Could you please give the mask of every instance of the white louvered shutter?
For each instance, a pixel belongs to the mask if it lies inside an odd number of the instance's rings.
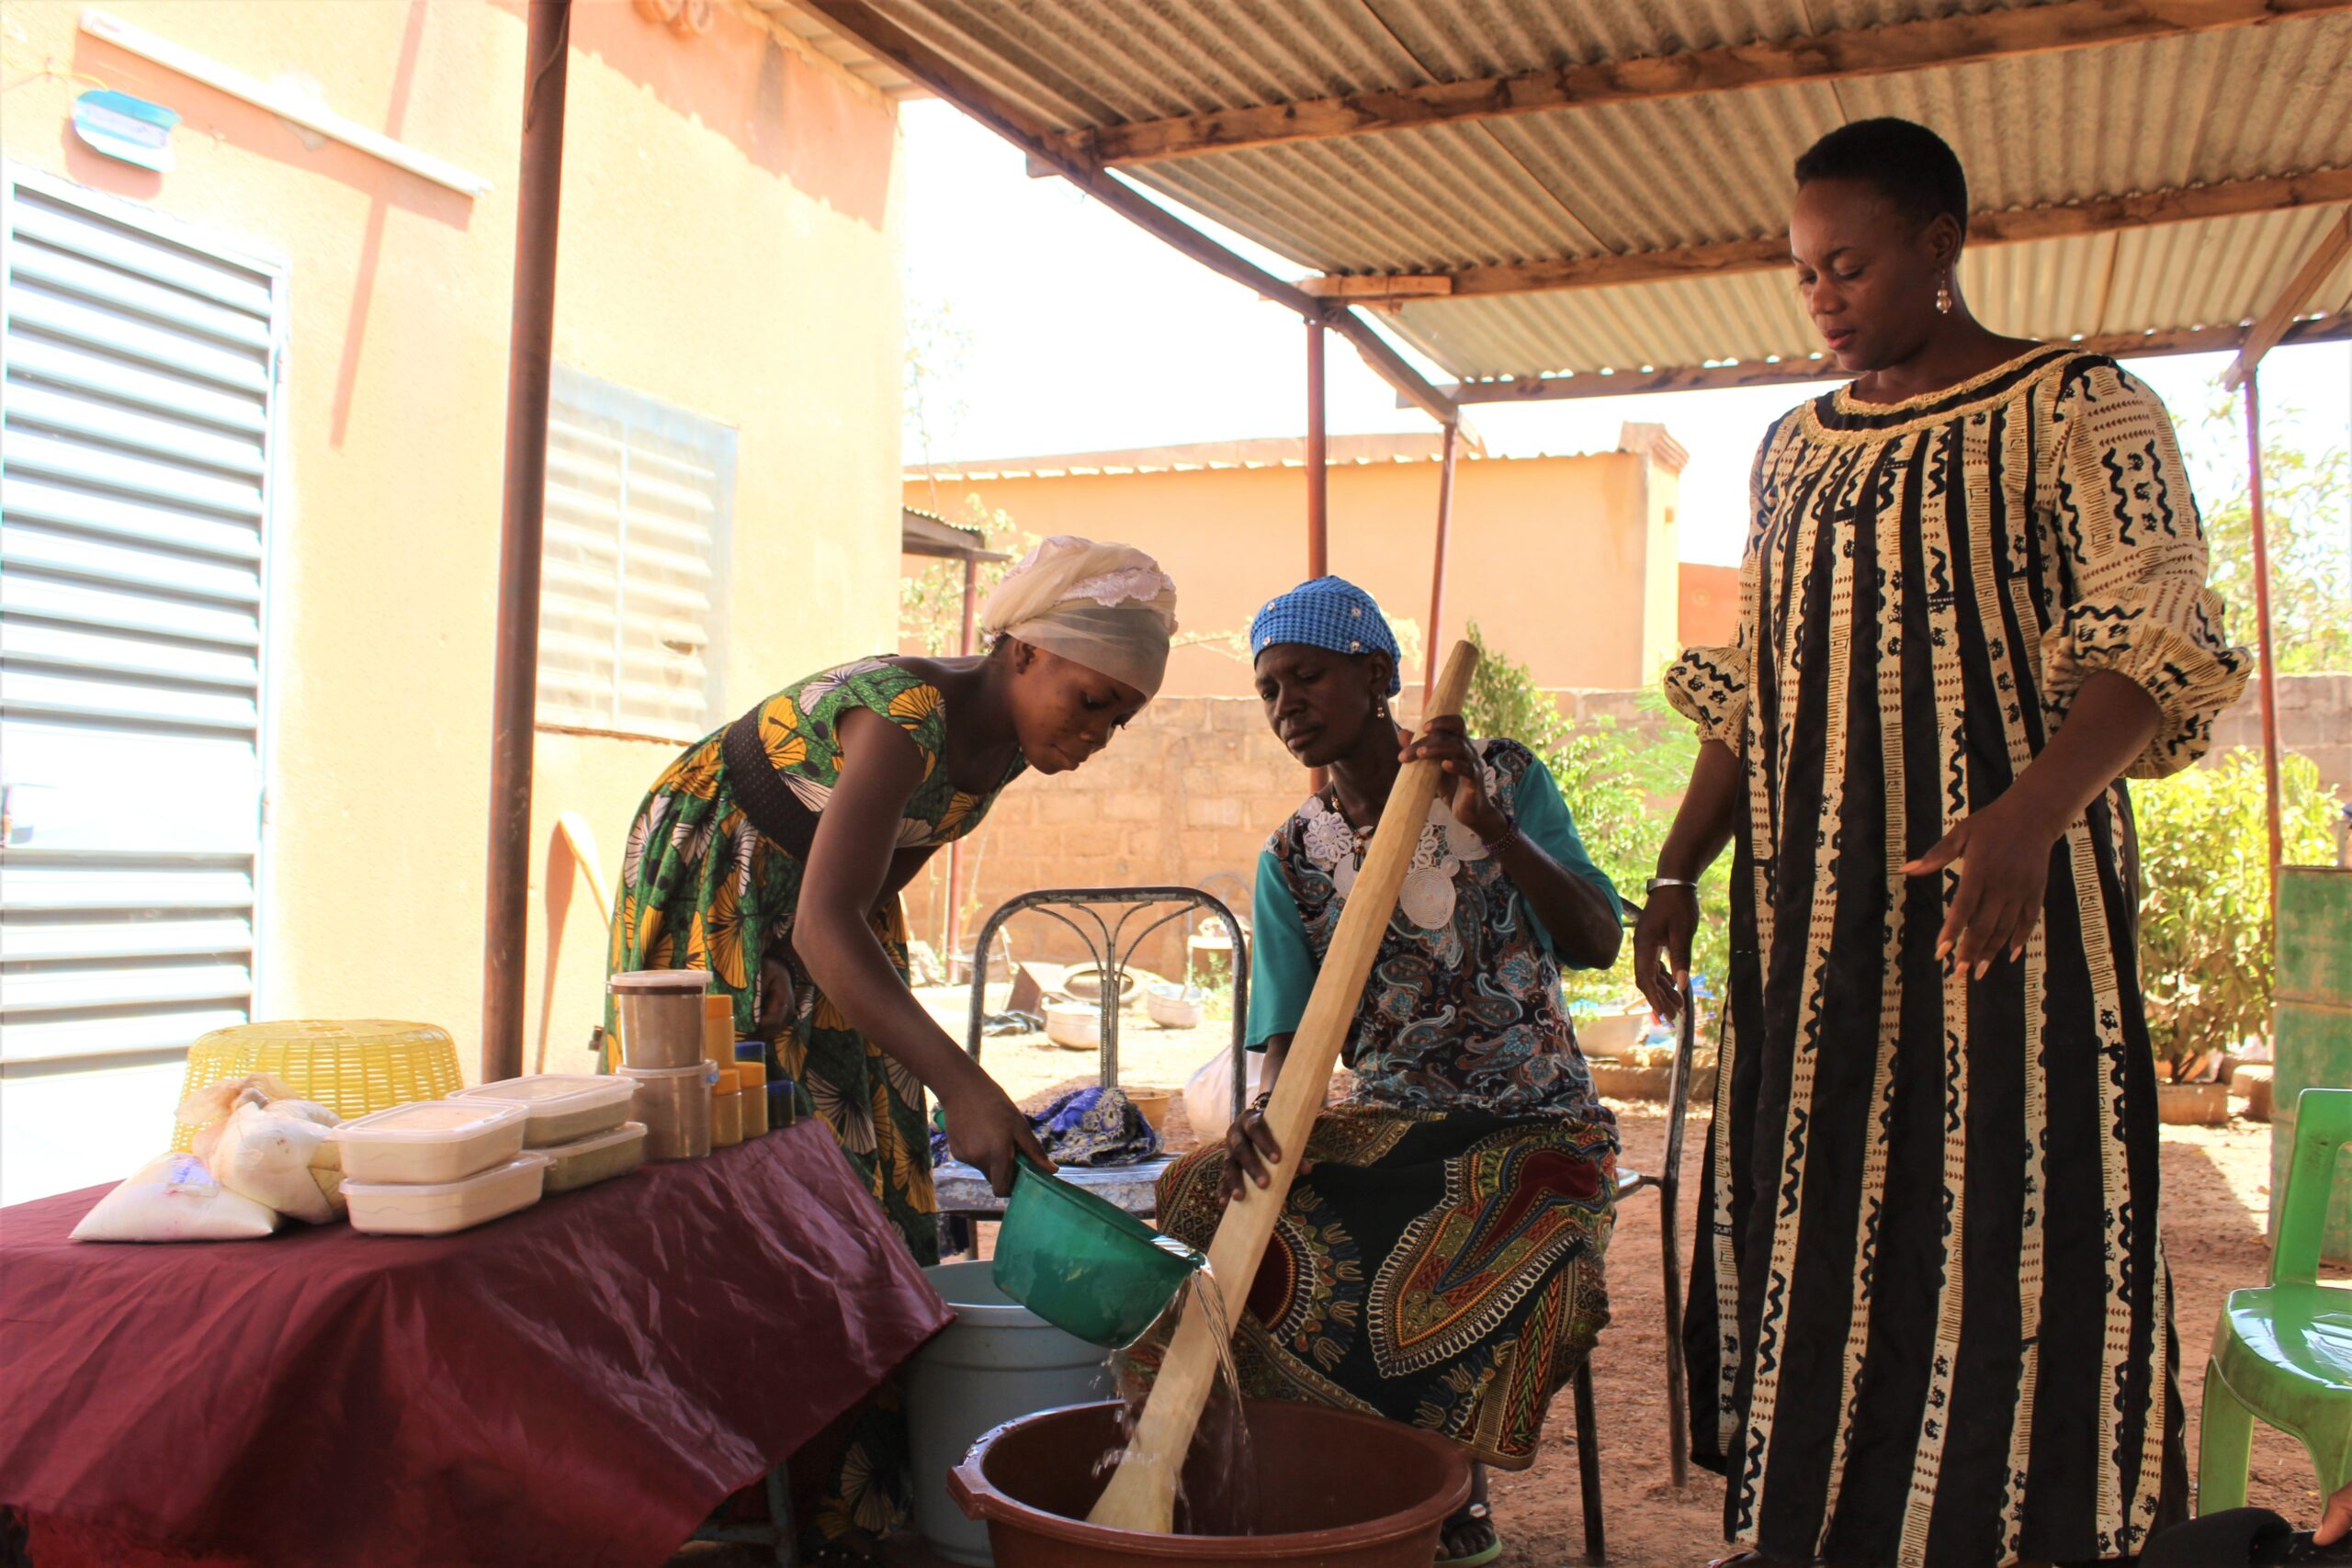
[[[735,434],[722,425],[558,367],[551,398],[537,705],[538,723],[680,739],[700,736],[719,722],[728,528],[733,488]]]
[[[0,1200],[121,1172],[66,1168],[98,1151],[59,1148],[79,1073],[119,1111],[128,1092],[153,1116],[161,1088],[163,1124],[138,1124],[134,1142],[148,1153],[164,1145],[180,1057],[197,1034],[249,1016],[261,795],[262,576],[281,281],[274,267],[209,250],[125,207],[14,170],[5,183],[5,390],[0,390],[0,778],[7,818],[0,855],[0,1066],[9,1103],[0,1114]]]

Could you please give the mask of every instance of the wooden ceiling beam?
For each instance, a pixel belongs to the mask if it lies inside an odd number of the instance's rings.
[[[1399,391],[1398,406],[1417,406],[1444,427],[1460,423],[1460,409],[1442,389],[1424,378],[1362,315],[1352,310],[1340,309],[1325,316],[1326,323],[1347,338],[1370,367]]]
[[[1443,274],[1383,274],[1363,275],[1329,274],[1309,276],[1301,280],[1300,287],[1316,298],[1345,303],[1389,307],[1408,300],[1445,297],[1453,293],[1453,276]]]
[[[1551,70],[1114,124],[1056,134],[1061,155],[1096,166],[1169,160],[1208,153],[1600,104],[1648,101],[1772,85],[1821,83],[2058,51],[2153,39],[2332,13],[2352,6],[2352,0],[2055,0],[2043,4],[1641,58],[1566,65]]]
[[[2224,385],[2233,390],[2243,385],[2269,349],[2278,344],[2294,328],[2296,315],[2309,305],[2322,287],[2352,254],[2352,209],[2347,209],[2324,235],[2279,296],[2248,330],[2239,356],[2223,377]]]
[[[1443,389],[1456,404],[1520,403],[1766,386],[1838,379],[1841,377],[1830,360],[1801,358],[1770,362],[1758,361],[1714,367],[1691,367],[1645,372],[1600,373],[1463,384]],[[2248,345],[2254,328],[2223,326],[2098,336],[2066,345],[2084,352],[2134,358],[2229,350]],[[2280,329],[2277,344],[2287,345],[2352,340],[2352,312],[2291,322]]]
[[[1656,251],[1505,264],[1437,274],[1327,275],[1302,281],[1309,294],[1370,305],[1393,306],[1435,298],[1452,299],[1623,285],[1784,270],[1791,265],[1786,232],[1762,238],[1701,244]],[[1984,245],[2079,236],[2155,225],[2245,215],[2352,201],[2352,168],[2325,168],[2297,175],[2159,190],[2033,208],[1980,212],[1970,217],[1968,244]]]
[[[1358,314],[1339,302],[1323,300],[1254,265],[1179,219],[1098,166],[1069,158],[1049,128],[1031,113],[993,92],[948,58],[900,27],[865,0],[797,0],[798,4],[869,51],[883,59],[1024,152],[1034,170],[1041,164],[1066,177],[1095,199],[1189,257],[1309,320],[1320,321],[1350,340],[1372,367],[1396,389],[1402,404],[1421,408],[1442,424],[1454,423],[1460,413],[1434,385],[1419,374]]]

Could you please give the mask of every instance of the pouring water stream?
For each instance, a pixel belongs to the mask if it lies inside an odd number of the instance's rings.
[[[1260,1532],[1255,1466],[1232,1345],[1234,1325],[1227,1312],[1224,1293],[1206,1264],[1190,1273],[1159,1319],[1132,1344],[1111,1352],[1105,1363],[1121,1405],[1118,1419],[1119,1443],[1097,1460],[1092,1474],[1105,1480],[1125,1460],[1149,1393],[1150,1380],[1136,1352],[1146,1346],[1163,1350],[1195,1296],[1213,1327],[1218,1359],[1216,1375],[1186,1461],[1174,1483],[1176,1534],[1229,1536]]]

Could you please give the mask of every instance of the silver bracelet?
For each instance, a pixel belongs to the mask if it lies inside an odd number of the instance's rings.
[[[1694,880],[1660,877],[1648,878],[1645,887],[1645,897],[1653,895],[1661,888],[1679,887],[1690,889],[1695,893],[1699,885]]]

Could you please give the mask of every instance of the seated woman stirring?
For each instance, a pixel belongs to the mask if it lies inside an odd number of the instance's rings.
[[[1619,952],[1621,908],[1612,886],[1587,857],[1551,774],[1526,747],[1507,739],[1472,739],[1454,717],[1410,738],[1389,716],[1398,690],[1396,643],[1374,600],[1341,579],[1319,578],[1266,604],[1250,627],[1256,680],[1269,722],[1302,765],[1328,770],[1329,783],[1274,833],[1259,859],[1248,1042],[1266,1051],[1261,1084],[1272,1089],[1401,762],[1427,756],[1442,764],[1442,789],[1356,1014],[1345,1055],[1354,1088],[1318,1120],[1235,1339],[1246,1394],[1317,1400],[1432,1429],[1482,1461],[1471,1505],[1445,1527],[1438,1562],[1467,1567],[1500,1554],[1485,1501],[1484,1465],[1529,1466],[1549,1398],[1573,1375],[1608,1318],[1602,1264],[1614,1202],[1614,1121],[1596,1098],[1561,996],[1560,966],[1606,967]],[[1172,1167],[1159,1184],[1160,1225],[1205,1248],[1227,1201],[1246,1201],[1280,1150],[1265,1124],[1262,1091],[1224,1140]]]
[[[934,852],[978,826],[1003,788],[1027,768],[1056,774],[1080,767],[1137,713],[1159,686],[1174,626],[1174,585],[1148,555],[1125,546],[1060,536],[1045,541],[1000,582],[981,611],[990,646],[984,657],[865,659],[795,682],[687,750],[657,779],[629,829],[609,957],[614,972],[679,966],[710,970],[713,989],[732,998],[737,1038],[766,1042],[771,1070],[792,1079],[920,1263],[940,1258],[923,1089],[938,1095],[954,1156],[985,1170],[998,1193],[1009,1191],[1016,1153],[1053,1168],[1016,1105],[937,1024],[910,989],[908,945],[898,896]],[[886,1533],[908,1504],[904,1425],[888,1389],[858,1416],[812,1514],[827,1544]],[[795,1467],[797,1484],[820,1467],[805,1459]]]

